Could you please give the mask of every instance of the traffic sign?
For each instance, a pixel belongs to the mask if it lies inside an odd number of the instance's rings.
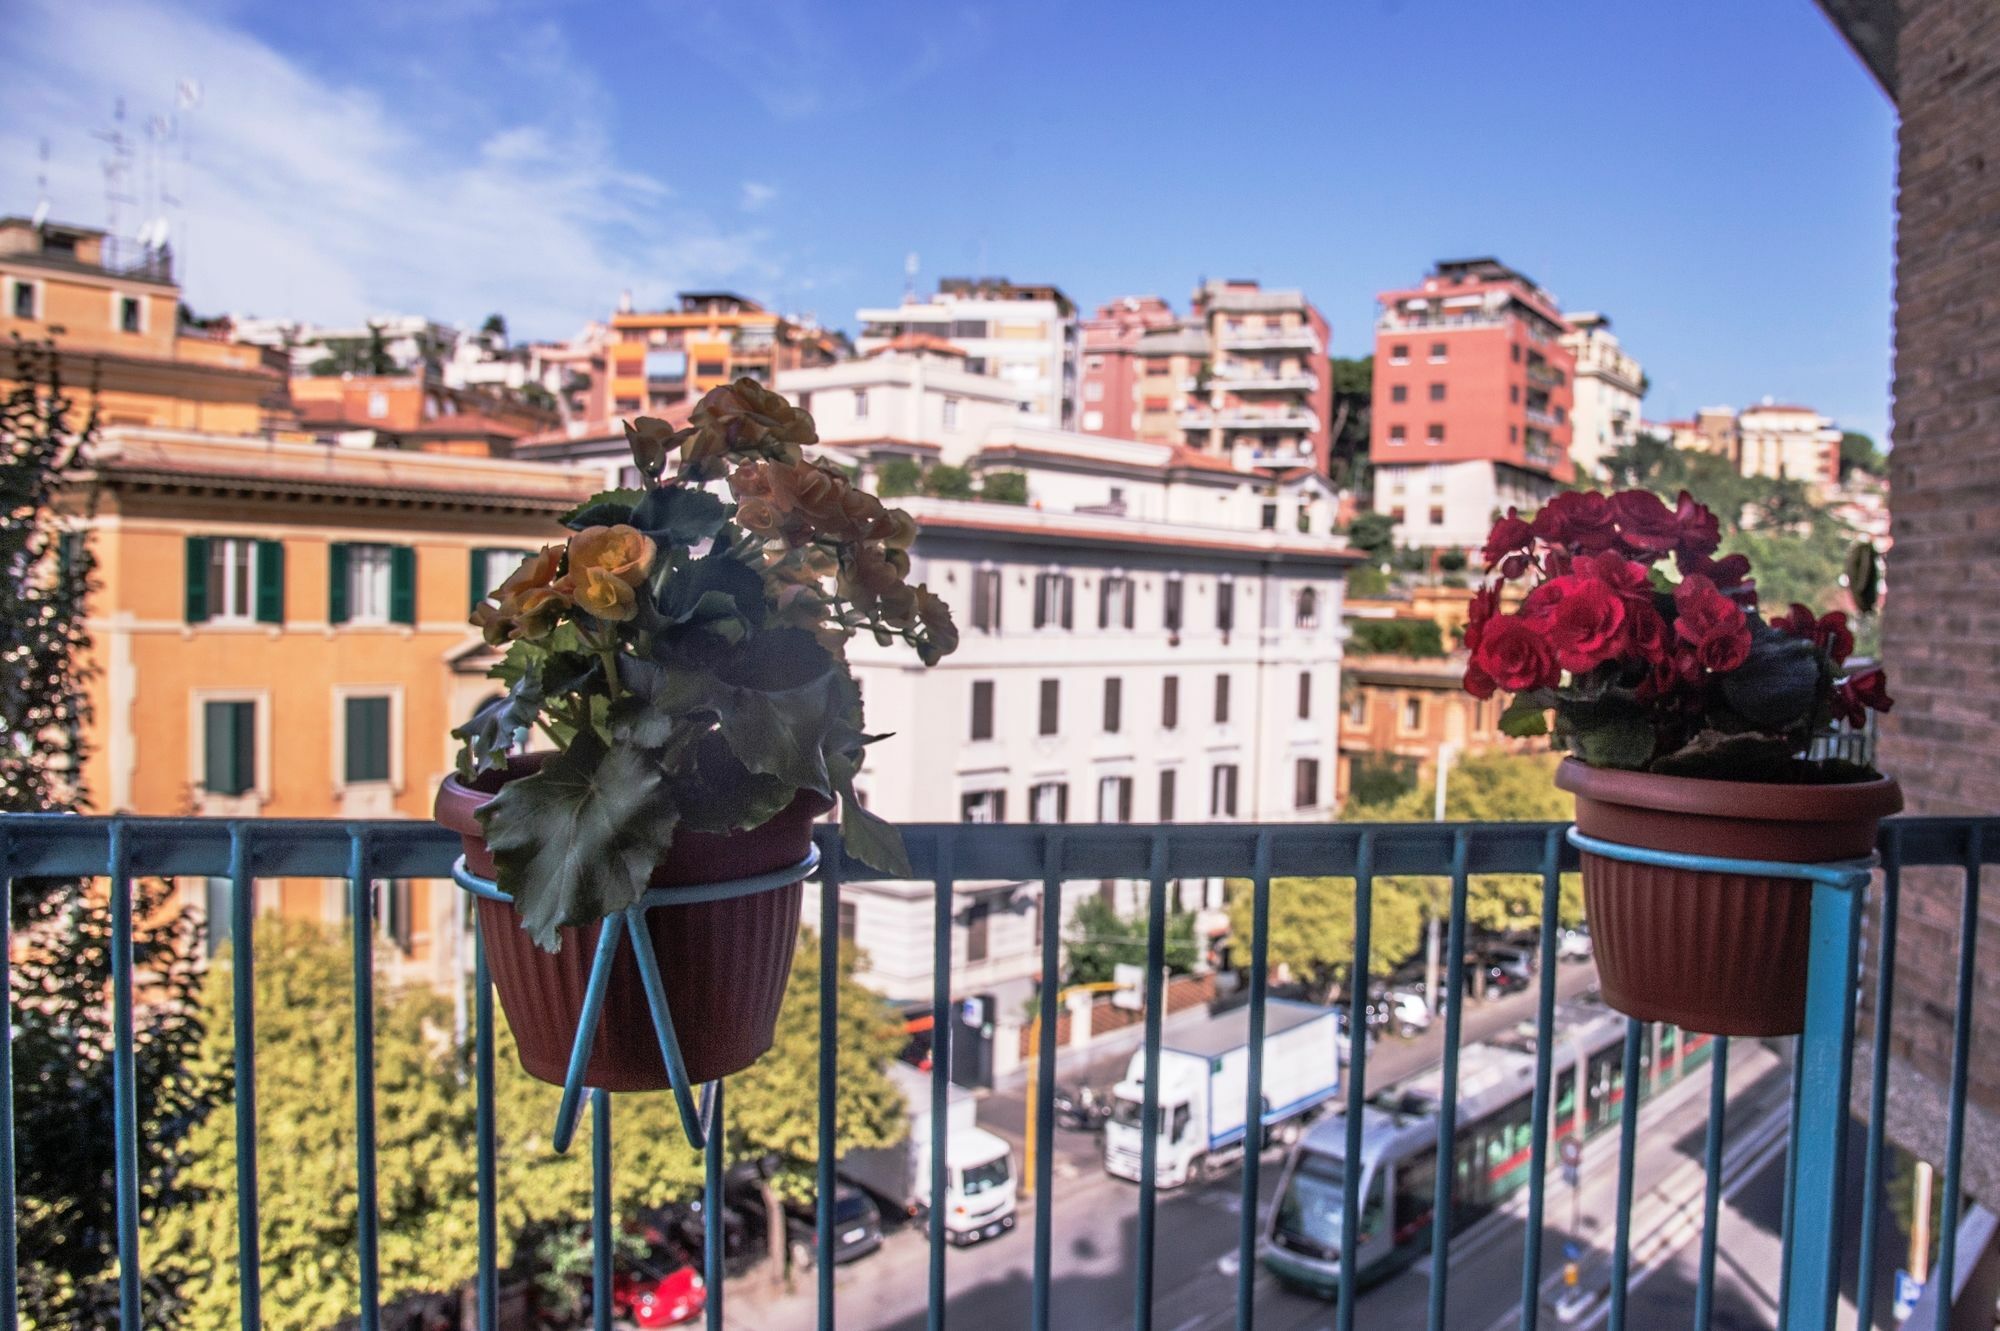
[[[1923,1290],[1923,1285],[1912,1277],[1908,1271],[1899,1269],[1895,1272],[1894,1315],[1899,1322],[1911,1316]]]
[[[1582,1146],[1579,1138],[1572,1134],[1563,1136],[1559,1141],[1559,1158],[1566,1167],[1574,1168],[1581,1164]]]
[[[1577,1166],[1570,1164],[1563,1164],[1563,1181],[1572,1188],[1580,1187],[1580,1171]]]

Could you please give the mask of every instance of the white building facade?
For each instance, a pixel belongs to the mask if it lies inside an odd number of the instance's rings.
[[[1831,421],[1810,407],[1767,402],[1744,409],[1737,418],[1741,474],[1794,479],[1822,493],[1838,485],[1841,431]]]
[[[908,335],[937,338],[965,352],[968,372],[992,376],[1028,395],[1027,419],[1036,425],[1075,429],[1077,405],[1078,321],[1074,304],[1055,286],[1017,284],[1001,279],[945,279],[929,300],[910,299],[898,306],[860,309],[856,314],[862,328],[855,347],[864,355]]]
[[[858,358],[826,366],[788,370],[777,375],[774,388],[813,414],[820,438],[828,444],[924,454],[951,465],[964,465],[992,431],[1032,419],[1033,391],[991,375],[968,371],[966,354],[954,346],[928,338],[905,337]]]
[[[1469,460],[1410,464],[1379,463],[1373,467],[1373,509],[1396,522],[1399,542],[1418,547],[1476,550],[1485,544],[1494,517],[1512,506],[1531,513],[1564,487],[1545,473],[1499,462]]]
[[[1635,440],[1641,421],[1641,403],[1649,385],[1640,364],[1623,350],[1607,316],[1593,311],[1568,315],[1571,330],[1559,339],[1574,355],[1571,457],[1580,481],[1600,478],[1605,457]]]

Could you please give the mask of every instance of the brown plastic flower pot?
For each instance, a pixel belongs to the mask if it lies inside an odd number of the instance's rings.
[[[1586,906],[1602,996],[1609,1005],[1630,1016],[1716,1036],[1777,1036],[1799,1034],[1804,1023],[1812,887],[1807,881],[1641,865],[1587,853],[1582,856]],[[1556,784],[1576,796],[1576,826],[1587,836],[1624,845],[1726,858],[1806,863],[1861,859],[1873,852],[1880,819],[1902,809],[1901,790],[1892,778],[1843,785],[1792,785],[1706,780],[1594,768],[1569,758],[1557,770]]]
[[[647,933],[632,942],[654,948],[689,1079],[699,1084],[748,1068],[770,1048],[797,944],[802,885],[797,884],[727,900],[663,906],[647,912]],[[478,925],[495,987],[527,1072],[546,1082],[563,1085],[601,926],[564,927],[555,954],[536,946],[511,903],[477,898]],[[781,869],[806,857],[815,819],[832,805],[817,794],[802,791],[788,808],[758,827],[728,834],[682,832],[650,879],[655,889],[731,880]],[[632,949],[622,944],[616,952],[584,1083],[608,1091],[658,1091],[670,1086]],[[534,756],[516,761],[507,772],[467,785],[450,775],[441,785],[434,810],[438,822],[462,836],[469,870],[490,879],[495,871],[476,814],[507,780],[529,775],[540,763]]]

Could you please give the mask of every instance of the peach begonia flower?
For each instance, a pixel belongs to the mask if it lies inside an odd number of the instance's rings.
[[[569,580],[584,587],[583,577],[589,570],[601,570],[630,586],[643,582],[652,568],[656,553],[656,545],[652,538],[626,524],[585,528],[573,536],[569,543]]]
[[[632,619],[637,613],[636,598],[632,584],[616,572],[602,567],[591,566],[584,569],[580,577],[572,575],[572,594],[577,605],[598,619],[610,622],[620,622]]]

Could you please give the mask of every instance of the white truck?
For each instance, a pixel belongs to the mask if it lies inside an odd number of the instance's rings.
[[[1161,1187],[1175,1187],[1239,1158],[1244,1147],[1246,1095],[1248,1089],[1250,1010],[1246,1006],[1211,1017],[1205,1024],[1167,1036],[1160,1051],[1155,1181]],[[1296,1138],[1306,1116],[1338,1094],[1340,1081],[1338,1009],[1275,999],[1267,1004],[1262,1065],[1262,1133],[1288,1141]],[[1145,1050],[1133,1053],[1125,1079],[1113,1088],[1113,1113],[1102,1134],[1106,1172],[1135,1181],[1142,1177]]]
[[[1009,1144],[976,1124],[976,1099],[963,1087],[949,1085],[946,1116],[946,1195],[943,1201],[943,1223],[946,1240],[956,1245],[970,1244],[1012,1229],[1016,1223],[1017,1183]],[[895,1210],[912,1217],[924,1216],[931,1205],[931,1075],[897,1060],[886,1069],[905,1099],[910,1135],[890,1147],[850,1152],[840,1164],[843,1175]]]

